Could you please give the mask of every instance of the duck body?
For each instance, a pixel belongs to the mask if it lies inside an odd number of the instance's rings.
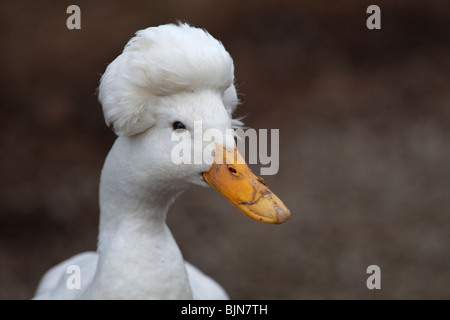
[[[184,299],[207,300],[225,300],[229,298],[225,290],[213,279],[206,275],[193,265],[186,261],[184,263],[190,287],[190,293],[188,289],[183,295],[176,295],[168,285],[167,295],[163,295],[160,290],[156,295],[153,289],[146,293],[136,290],[128,285],[116,291],[111,290],[111,282],[106,289],[96,293],[96,295],[92,294],[91,287],[94,282],[95,272],[97,268],[98,256],[97,252],[92,251],[78,254],[64,261],[47,271],[43,278],[34,298],[36,300],[68,300],[91,299],[121,299],[125,300],[132,299]],[[79,288],[69,289],[67,282],[71,279],[68,273],[69,267],[74,265],[78,266],[84,271],[80,273],[80,278],[81,282]],[[179,281],[171,281],[170,284],[175,287],[179,285]],[[145,273],[142,278],[146,278]]]

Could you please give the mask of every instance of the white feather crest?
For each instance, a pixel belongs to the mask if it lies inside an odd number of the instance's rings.
[[[223,94],[223,103],[230,117],[238,104],[238,100],[234,83],[234,68],[232,59],[221,43],[204,30],[192,27],[187,24],[169,24],[156,27],[151,27],[137,32],[135,37],[128,42],[123,51],[107,68],[101,79],[99,89],[99,100],[102,105],[106,123],[119,135],[133,135],[141,132],[151,127],[154,123],[154,110],[158,105],[158,98],[184,91],[193,91],[205,89],[221,90]]]

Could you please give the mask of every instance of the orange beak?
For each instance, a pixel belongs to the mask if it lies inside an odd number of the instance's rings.
[[[211,169],[207,172],[203,173],[204,180],[242,212],[249,217],[258,221],[267,223],[280,224],[286,221],[290,216],[290,211],[277,196],[270,191],[262,178],[256,176],[245,163],[237,149],[231,152],[216,144],[215,158]]]

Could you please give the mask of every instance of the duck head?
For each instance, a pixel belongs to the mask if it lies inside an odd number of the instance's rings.
[[[99,89],[99,99],[102,105],[106,122],[118,136],[116,143],[121,152],[116,152],[125,174],[121,174],[121,181],[126,181],[128,185],[140,186],[141,194],[149,193],[157,185],[162,194],[178,193],[192,185],[211,186],[248,217],[266,223],[282,223],[289,218],[290,212],[278,197],[270,191],[262,179],[254,175],[237,151],[233,129],[241,123],[231,117],[238,103],[234,80],[233,61],[223,45],[205,31],[184,24],[154,27],[139,31],[129,42],[122,53],[108,66],[102,77]]]

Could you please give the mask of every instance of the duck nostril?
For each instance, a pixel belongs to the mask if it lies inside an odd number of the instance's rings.
[[[229,172],[235,175],[237,175],[237,170],[234,168],[230,166],[228,166],[228,168]]]

